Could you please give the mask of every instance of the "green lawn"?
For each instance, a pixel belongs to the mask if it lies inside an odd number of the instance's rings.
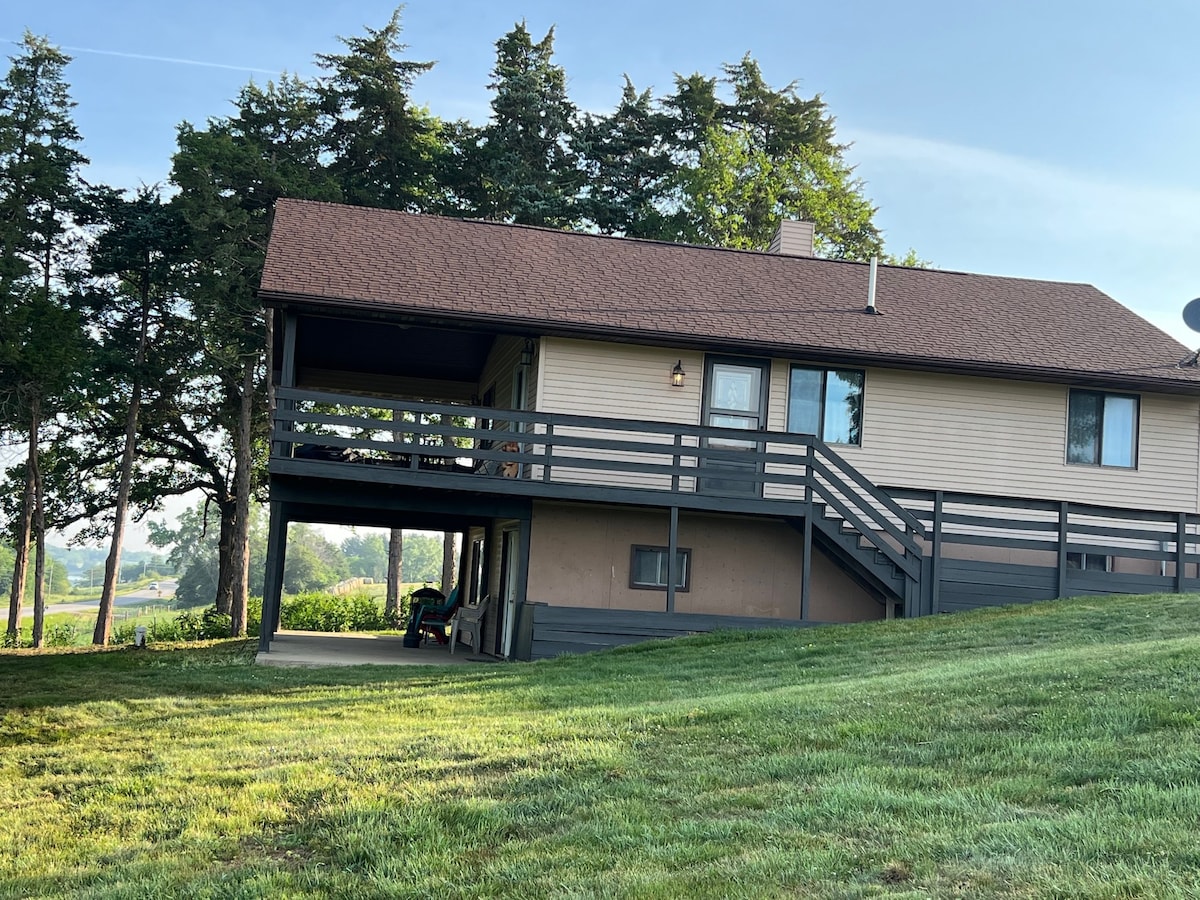
[[[250,647],[234,642],[174,650],[0,654],[0,896],[153,897],[1014,897],[1103,898],[1200,896],[1200,598],[1161,596],[1080,600],[933,619],[801,631],[713,635],[537,664],[447,668],[271,669],[252,666]]]

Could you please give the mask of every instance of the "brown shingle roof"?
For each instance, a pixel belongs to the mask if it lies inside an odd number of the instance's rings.
[[[314,202],[280,200],[277,209],[260,291],[264,301],[383,308],[414,315],[493,322],[499,327],[762,352],[778,356],[845,361],[1191,391],[1200,389],[1200,369],[1179,366],[1189,349],[1090,285],[880,266],[877,295],[880,316],[865,315],[868,265],[617,238]]]

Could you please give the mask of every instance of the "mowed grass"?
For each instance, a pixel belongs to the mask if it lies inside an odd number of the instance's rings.
[[[717,634],[529,665],[301,670],[255,667],[250,647],[230,642],[186,649],[0,655],[0,895],[18,897],[996,897],[1200,897],[1200,598],[1153,596],[1078,600],[930,619],[800,631]]]

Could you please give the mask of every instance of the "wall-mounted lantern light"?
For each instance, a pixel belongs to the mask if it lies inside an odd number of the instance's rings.
[[[524,347],[520,355],[520,365],[526,368],[530,367],[533,361],[534,347],[532,340],[526,339]]]
[[[671,384],[675,387],[682,387],[684,384],[685,372],[682,366],[681,358],[675,365],[671,372]]]

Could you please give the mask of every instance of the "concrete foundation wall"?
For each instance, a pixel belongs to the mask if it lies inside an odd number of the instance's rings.
[[[669,534],[668,511],[542,502],[534,504],[527,601],[559,606],[650,611],[666,611],[666,590],[635,589],[629,586],[632,545],[667,546]],[[675,612],[800,620],[802,546],[801,533],[784,522],[772,519],[683,513],[680,517],[679,547],[691,550],[690,590],[675,592]],[[883,606],[815,549],[810,582],[810,620],[837,622],[882,618]]]

